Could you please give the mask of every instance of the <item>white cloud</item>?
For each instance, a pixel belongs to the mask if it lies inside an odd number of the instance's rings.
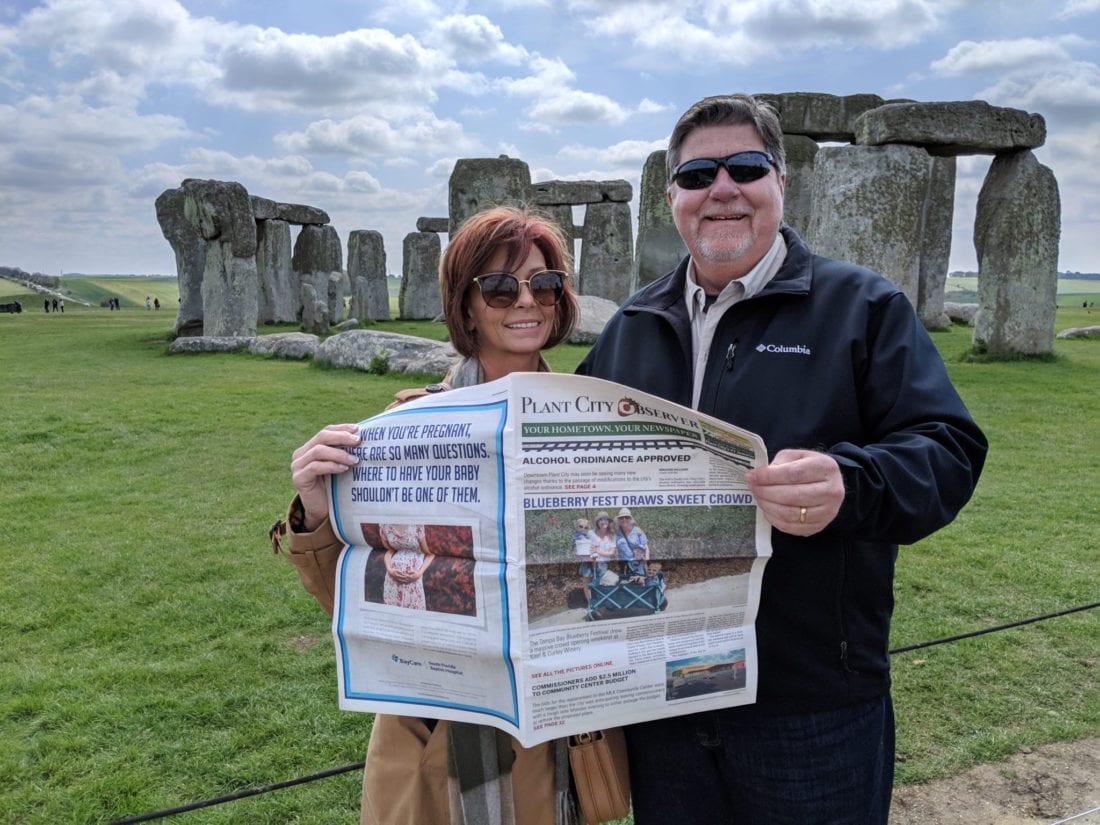
[[[639,174],[646,160],[652,152],[667,149],[667,139],[650,141],[632,140],[622,141],[602,149],[575,144],[564,146],[557,152],[560,157],[573,160],[583,160],[591,164],[601,164],[614,167],[629,166],[635,168]]]
[[[216,101],[234,104],[246,109],[297,108],[309,110],[333,106],[357,105],[380,100],[431,102],[436,99],[435,79],[451,68],[450,61],[437,52],[423,48],[411,35],[397,36],[383,29],[362,29],[329,36],[289,34],[268,28],[242,38],[226,49],[217,62],[223,76],[208,90]]]
[[[977,92],[976,97],[998,105],[1020,108],[1040,113],[1052,124],[1056,124],[1061,129],[1100,129],[1100,66],[1088,63],[1068,63],[1051,69],[1027,73],[1021,72],[1007,75],[988,87]]]
[[[466,136],[461,125],[454,120],[439,120],[431,112],[421,111],[414,116],[394,123],[372,115],[360,115],[340,121],[327,119],[311,123],[302,131],[276,134],[275,143],[287,151],[301,153],[340,154],[358,157],[382,158],[393,155],[403,156],[428,152],[433,154],[443,151],[474,151],[478,142]]]
[[[1026,38],[1011,40],[963,41],[955,46],[942,58],[931,63],[932,72],[942,76],[955,76],[967,74],[989,72],[1000,72],[1046,64],[1068,62],[1071,58],[1067,48],[1081,46],[1086,42],[1076,35],[1050,38]]]
[[[483,15],[450,15],[434,24],[425,36],[424,41],[457,61],[476,63],[486,61],[497,61],[508,64],[517,64],[528,57],[527,49],[506,42],[500,27]]]
[[[1100,0],[1068,0],[1062,10],[1054,16],[1060,19],[1066,19],[1095,12],[1100,11]]]
[[[671,62],[672,66],[710,64],[746,66],[762,59],[779,58],[793,49],[872,47],[891,50],[917,42],[940,25],[938,4],[929,0],[850,0],[844,4],[829,0],[742,0],[734,4],[724,0],[706,0],[688,3],[658,2],[608,2],[604,0],[576,0],[570,6],[579,13],[594,12],[586,26],[595,34],[626,39],[641,51],[629,58],[634,65],[651,65],[656,58]]]

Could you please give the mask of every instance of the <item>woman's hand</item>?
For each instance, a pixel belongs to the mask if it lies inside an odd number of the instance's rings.
[[[346,423],[327,426],[296,450],[292,454],[291,470],[292,482],[303,505],[304,515],[303,527],[306,533],[314,530],[328,517],[328,498],[325,476],[346,472],[359,460],[342,448],[357,446],[360,442],[357,424]]]

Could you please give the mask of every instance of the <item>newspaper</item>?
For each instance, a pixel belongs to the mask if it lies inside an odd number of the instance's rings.
[[[488,724],[507,731],[526,746],[578,732],[754,702],[758,672],[754,626],[764,565],[771,554],[770,531],[743,480],[748,469],[767,462],[760,437],[694,411],[612,382],[572,375],[518,373],[478,386],[426,396],[361,422],[356,467],[330,479],[331,521],[346,547],[339,559],[334,624],[340,708]],[[613,535],[596,529],[600,514],[609,516]]]

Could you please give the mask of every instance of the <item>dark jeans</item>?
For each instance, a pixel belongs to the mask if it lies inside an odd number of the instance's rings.
[[[691,823],[743,825],[884,825],[888,819],[893,780],[894,744],[894,715],[889,696],[858,706],[806,714],[771,716],[733,712],[705,712],[626,727],[635,825],[676,825]]]

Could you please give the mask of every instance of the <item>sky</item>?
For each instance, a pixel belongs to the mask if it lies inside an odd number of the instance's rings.
[[[41,3],[0,1],[0,264],[48,274],[175,274],[175,258],[155,219],[154,200],[190,177],[239,181],[251,194],[327,210],[345,248],[349,231],[370,228],[383,233],[389,272],[400,273],[402,242],[421,216],[446,217],[448,179],[456,158],[509,156],[527,161],[534,180],[627,180],[634,185],[636,217],[639,174],[649,153],[665,147],[671,127],[685,108],[705,95],[733,92],[867,93],[923,101],[981,101],[1043,115],[1048,139],[1035,155],[1057,176],[1061,198],[1060,271],[1100,272],[1100,0],[755,0],[683,2],[656,0],[507,0],[472,2],[328,0],[284,3],[267,0],[53,0]],[[959,158],[950,269],[976,270],[972,218],[989,157]]]

